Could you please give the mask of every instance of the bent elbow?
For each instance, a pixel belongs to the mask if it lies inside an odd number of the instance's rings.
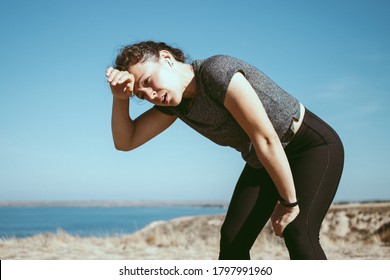
[[[128,152],[132,150],[132,149],[121,147],[117,147],[116,145],[115,149],[116,147],[116,150],[123,152]]]
[[[280,140],[277,134],[273,134],[263,139],[265,145],[266,144],[268,146],[280,145]]]
[[[280,140],[276,134],[272,134],[272,135],[260,137],[255,138],[255,142],[254,140],[253,142],[257,151],[258,152],[262,154],[263,156],[267,156],[274,151],[277,147],[281,146]]]
[[[277,134],[275,133],[276,134],[272,134],[265,136],[253,136],[249,138],[251,138],[253,143],[257,143],[259,147],[263,148],[263,147],[265,148],[276,145],[280,144],[280,140]]]
[[[114,142],[115,149],[119,151],[127,152],[133,150],[133,148],[129,145],[125,145],[117,143]]]

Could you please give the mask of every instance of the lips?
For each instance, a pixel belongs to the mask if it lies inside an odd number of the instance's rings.
[[[166,93],[162,96],[161,101],[163,104],[169,103],[168,102],[167,97],[167,93]]]

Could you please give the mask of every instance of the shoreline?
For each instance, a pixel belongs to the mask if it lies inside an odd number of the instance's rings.
[[[155,221],[133,233],[102,237],[83,237],[70,234],[62,230],[52,233],[45,233],[23,238],[8,238],[0,239],[0,259],[107,259],[124,259],[131,260],[154,259],[214,259],[218,258],[220,228],[224,220],[224,214],[217,215],[185,216],[166,221]],[[360,204],[346,204],[332,205],[323,223],[321,230],[321,243],[329,258],[338,260],[351,259],[390,259],[390,203],[371,203]],[[275,237],[269,221],[258,237],[251,252],[252,259],[288,259],[288,253],[282,239]]]
[[[228,202],[224,201],[0,201],[0,207],[191,207],[214,208],[225,208],[228,206]]]
[[[196,200],[168,201],[104,201],[105,200],[97,201],[67,201],[0,201],[0,207],[191,207],[214,208],[227,208],[230,203],[227,201],[209,200],[201,201]],[[355,206],[388,205],[390,204],[390,200],[368,200],[366,201],[344,201],[334,202],[331,207],[347,206]]]

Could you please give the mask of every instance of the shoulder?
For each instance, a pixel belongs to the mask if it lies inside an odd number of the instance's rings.
[[[237,58],[228,55],[218,54],[220,55],[215,55],[203,60],[200,67],[202,71],[212,72],[214,71],[218,72],[225,71],[228,69],[233,68],[242,65],[246,63]]]
[[[241,72],[245,73],[245,70],[247,66],[246,63],[241,60],[231,56],[225,55],[216,55],[203,60],[197,61],[196,74],[200,79],[204,85],[211,91],[219,94],[224,95],[233,75],[237,72]]]

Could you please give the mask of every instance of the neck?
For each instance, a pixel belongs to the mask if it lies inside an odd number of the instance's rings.
[[[196,92],[196,85],[194,72],[192,68],[192,65],[183,63],[179,66],[181,66],[181,70],[180,68],[181,73],[183,73],[183,81],[184,89],[183,98],[193,98]]]

